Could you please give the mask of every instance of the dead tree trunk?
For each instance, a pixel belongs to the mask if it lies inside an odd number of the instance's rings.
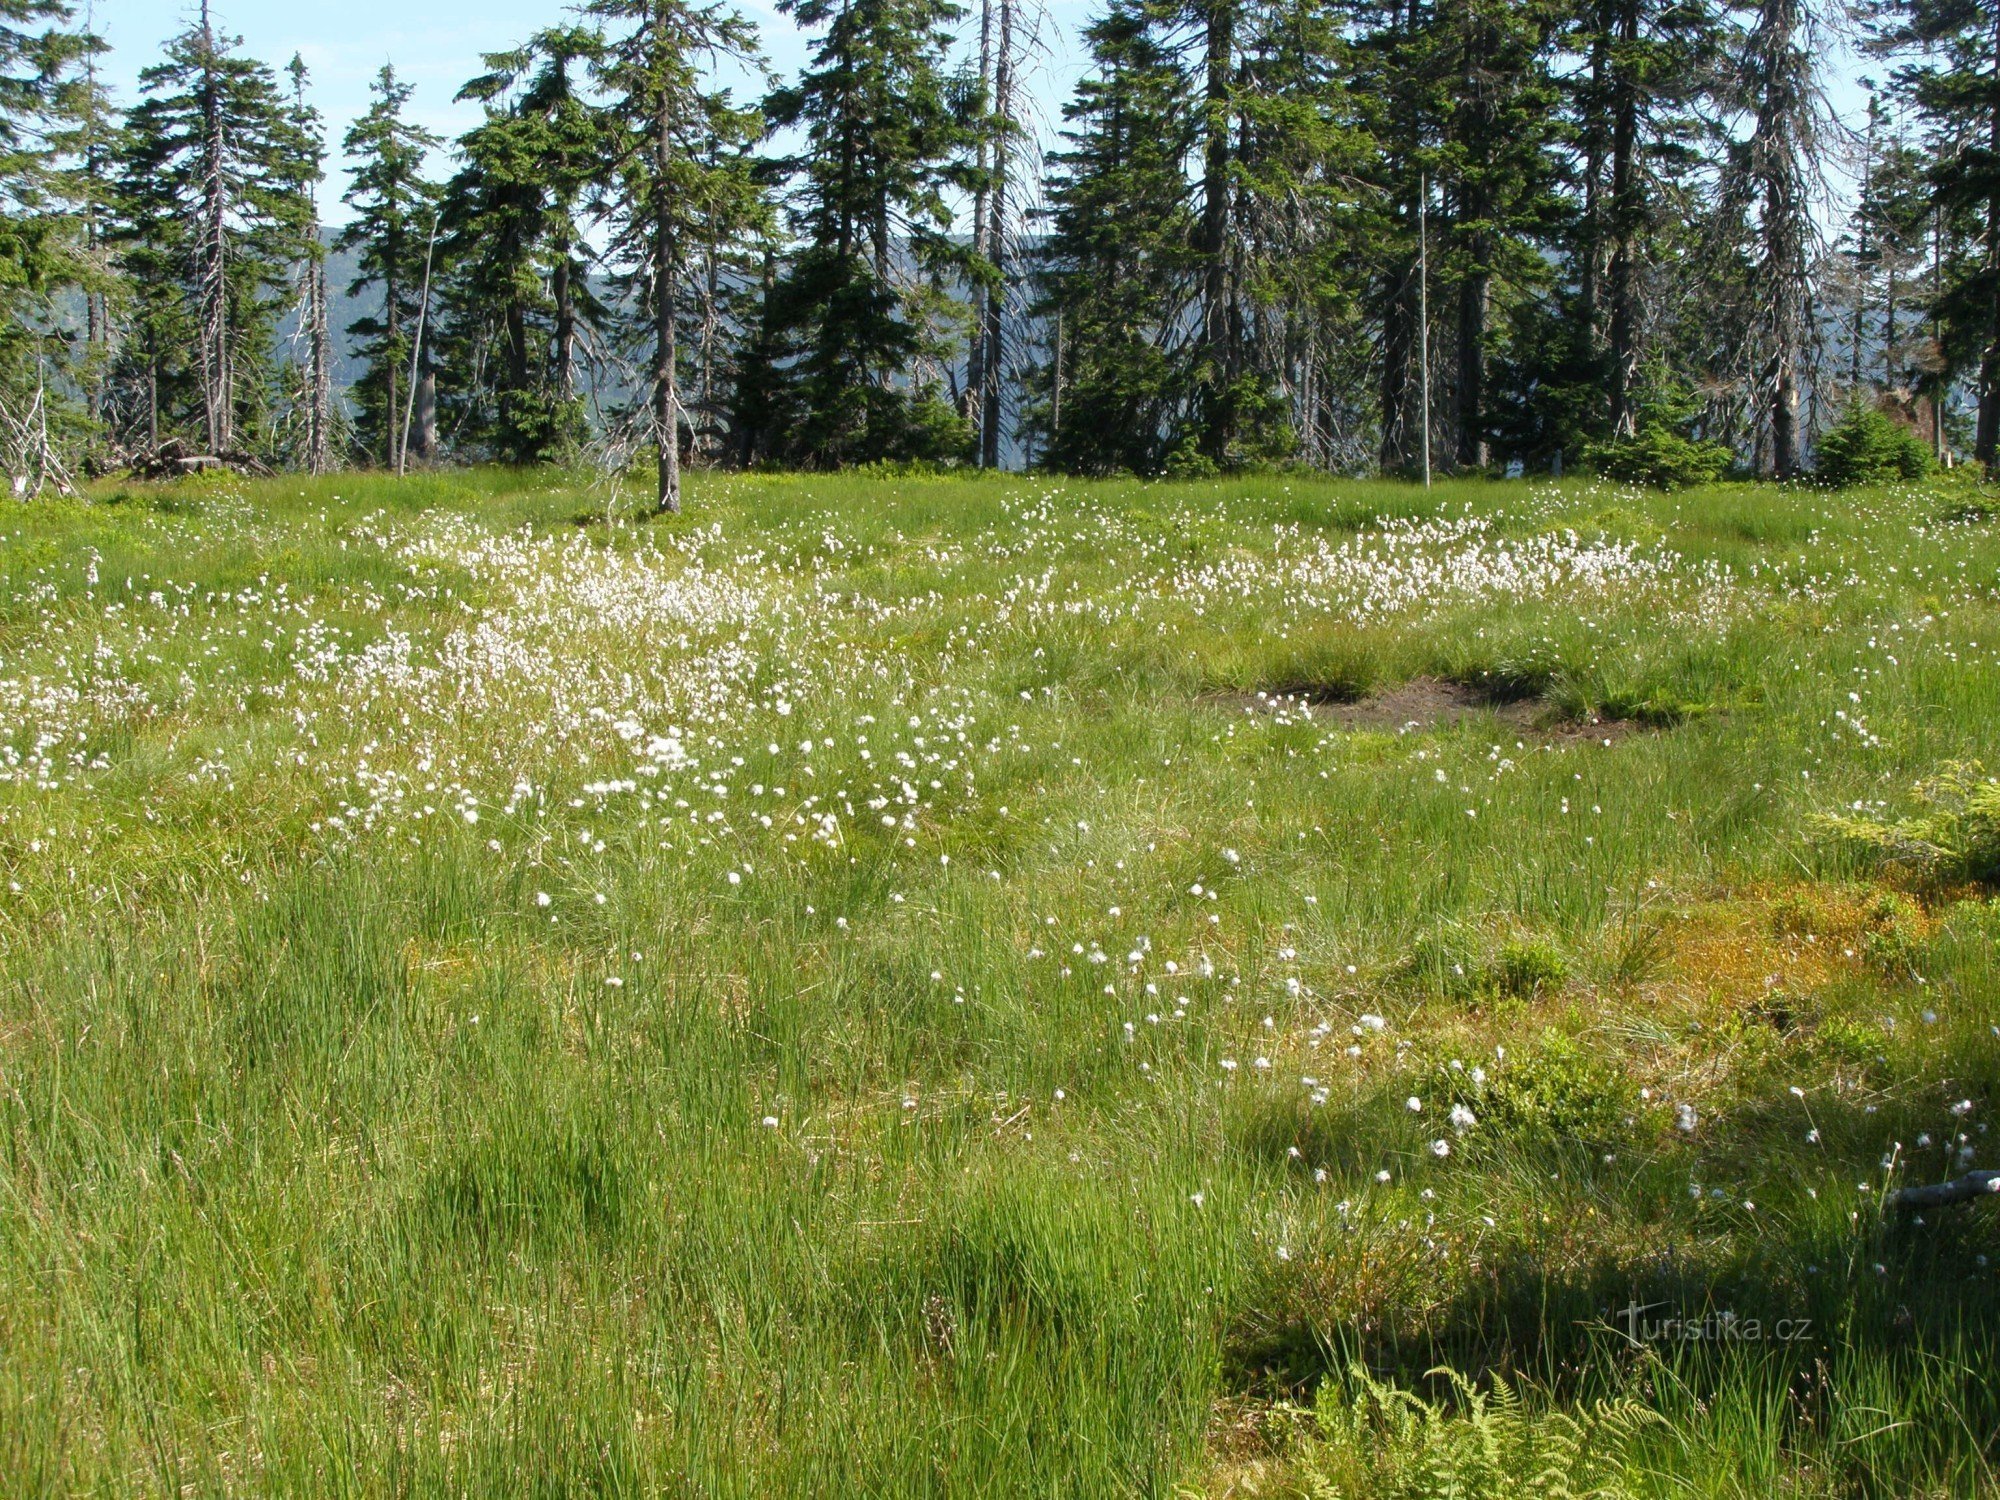
[[[232,383],[227,268],[228,183],[226,170],[227,147],[222,116],[221,83],[216,65],[217,47],[207,0],[203,0],[200,13],[202,52],[198,90],[202,127],[202,213],[196,251],[196,273],[199,309],[199,355],[202,371],[205,424],[210,448],[218,453],[234,448]]]
[[[1007,196],[1011,137],[1013,0],[1000,0],[999,47],[995,78],[996,135],[994,145],[993,186],[987,224],[988,254],[996,277],[985,298],[984,327],[980,343],[983,356],[983,387],[978,396],[981,407],[981,467],[991,469],[1000,467],[1002,423],[1002,361],[1004,353],[1004,317],[1007,289]]]

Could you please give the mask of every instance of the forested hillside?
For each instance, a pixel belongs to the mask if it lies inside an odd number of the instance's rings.
[[[101,84],[102,46],[63,0],[17,0],[0,35],[5,404],[10,467],[26,489],[174,446],[269,468],[491,460],[654,466],[661,506],[677,504],[680,466],[833,469],[874,462],[1194,476],[1280,465],[1355,474],[1594,469],[1662,484],[1739,471],[1786,479],[1815,468],[1822,434],[1895,447],[1902,470],[1961,456],[1990,461],[2000,433],[2000,9],[1989,1],[1883,0],[1858,17],[1810,0],[1106,0],[1081,37],[1089,61],[1052,129],[1032,125],[1022,82],[1046,40],[1017,0],[786,0],[808,56],[790,77],[764,68],[756,26],[725,4],[591,0],[526,36],[500,37],[458,94],[481,118],[451,142],[414,124],[411,86],[386,65],[359,119],[323,120],[304,62],[252,58],[202,7],[123,100]],[[1865,108],[1833,109],[1825,60],[1839,44],[1866,59]]]

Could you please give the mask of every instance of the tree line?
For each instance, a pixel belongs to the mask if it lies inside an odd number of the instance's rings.
[[[1090,62],[1046,143],[1022,87],[1036,19],[1011,0],[783,0],[809,51],[795,78],[769,74],[753,26],[724,2],[586,0],[463,85],[480,121],[447,146],[409,119],[410,88],[387,66],[339,144],[352,163],[339,230],[322,230],[329,139],[299,58],[280,71],[247,55],[202,6],[121,108],[100,80],[105,46],[67,0],[0,0],[0,438],[18,492],[161,451],[318,473],[346,464],[602,462],[651,468],[661,509],[678,508],[683,466],[1028,465],[1073,473],[1206,474],[1288,463],[1336,472],[1730,465],[1785,479],[1808,468],[1816,434],[1845,410],[1882,412],[1931,448],[1991,462],[2000,443],[2000,0],[1876,0],[1859,18],[1804,0],[1107,0],[1084,34]],[[1837,39],[1878,64],[1863,122],[1834,117],[1822,61]],[[330,326],[329,252],[340,252],[363,313],[342,331]],[[344,332],[362,374],[336,390],[334,341]]]

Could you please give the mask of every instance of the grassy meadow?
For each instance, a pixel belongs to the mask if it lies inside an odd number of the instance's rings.
[[[2000,1493],[2000,1288],[1993,1204],[1898,1211],[1888,1191],[1996,1165],[2000,915],[1977,851],[2000,840],[2000,803],[1970,761],[2000,766],[2000,521],[1970,484],[1837,494],[1743,485],[1663,496],[1586,482],[1401,485],[1272,477],[1185,486],[962,478],[697,476],[683,517],[633,523],[584,479],[480,472],[103,488],[87,502],[0,505],[0,1494],[1946,1497]]]

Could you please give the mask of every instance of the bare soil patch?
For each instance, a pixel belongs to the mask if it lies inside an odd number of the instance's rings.
[[[1438,678],[1418,677],[1353,697],[1306,685],[1211,695],[1204,700],[1235,713],[1260,714],[1329,724],[1345,729],[1405,734],[1449,727],[1477,717],[1490,716],[1516,734],[1545,741],[1568,740],[1613,743],[1649,727],[1631,719],[1590,717],[1583,719],[1567,718],[1546,698],[1513,696]]]

